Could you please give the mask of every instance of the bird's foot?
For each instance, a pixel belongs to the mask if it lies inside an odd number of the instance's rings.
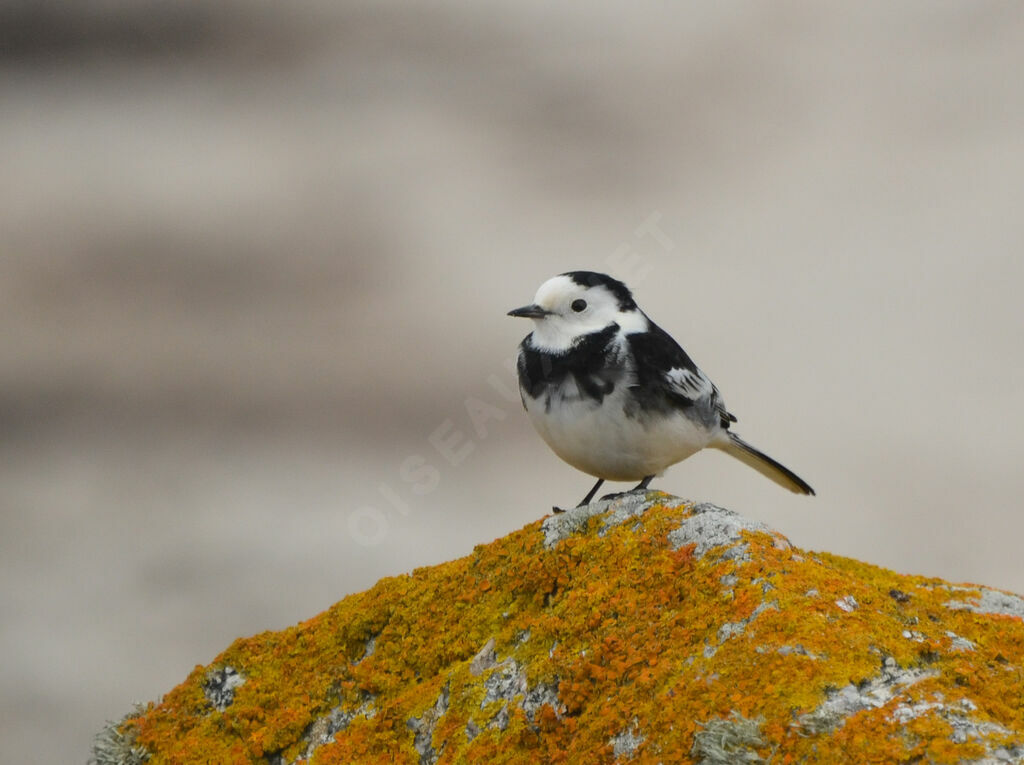
[[[552,512],[556,514],[561,514],[566,512],[566,508],[561,508],[557,506],[553,506],[552,508]]]
[[[616,499],[627,496],[647,493],[651,489],[639,487],[625,491],[607,494],[599,498],[603,501]]]
[[[628,491],[610,494],[603,496],[602,500],[612,499],[642,492],[647,493],[649,485],[655,476],[654,474],[644,477],[640,483],[632,489]]]

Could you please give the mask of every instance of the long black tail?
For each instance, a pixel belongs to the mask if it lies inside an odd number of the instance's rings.
[[[724,451],[778,484],[798,494],[815,495],[813,488],[801,478],[784,466],[743,440],[732,432],[725,432],[729,439],[710,444]]]

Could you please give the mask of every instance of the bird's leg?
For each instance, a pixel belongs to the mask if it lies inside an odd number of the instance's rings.
[[[589,504],[596,492],[604,482],[604,479],[599,479],[596,483],[584,498],[577,506],[578,507]],[[566,510],[556,506],[552,508],[554,513],[562,513]]]
[[[655,476],[653,474],[648,476],[644,477],[642,481],[635,487],[631,491],[647,490],[650,483]]]
[[[579,504],[578,506],[588,505],[600,487],[604,483],[604,479],[599,478],[593,487]]]

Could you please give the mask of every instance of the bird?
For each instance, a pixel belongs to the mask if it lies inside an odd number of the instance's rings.
[[[654,477],[706,447],[724,451],[783,487],[797,494],[815,495],[813,488],[795,473],[744,440],[730,428],[738,420],[728,410],[718,389],[680,345],[640,309],[627,285],[606,274],[590,271],[570,271],[550,278],[539,287],[532,303],[509,311],[507,315],[533,320],[533,330],[519,345],[516,365],[521,401],[535,429],[560,459],[598,480],[578,506],[588,505],[605,481],[640,481],[630,492],[646,491]]]

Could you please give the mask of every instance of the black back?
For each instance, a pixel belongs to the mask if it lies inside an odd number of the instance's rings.
[[[648,332],[629,334],[627,338],[636,367],[636,382],[631,391],[636,398],[639,408],[646,411],[665,411],[675,408],[684,410],[692,417],[710,424],[717,419],[722,427],[727,429],[730,423],[736,421],[734,416],[728,413],[717,389],[676,341],[666,332],[648,318]],[[686,370],[706,381],[711,394],[697,397],[685,390],[671,385],[666,376],[669,371],[676,369]]]

